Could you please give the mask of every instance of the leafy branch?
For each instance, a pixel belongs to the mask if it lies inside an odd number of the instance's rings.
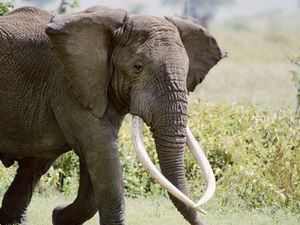
[[[80,1],[78,0],[62,0],[59,7],[57,11],[58,14],[63,14],[67,13],[70,8],[75,8],[79,7],[80,3]]]
[[[6,14],[11,10],[9,9],[13,9],[14,7],[14,1],[12,0],[11,1],[7,1],[3,3],[4,2],[0,2],[0,16],[2,16]]]

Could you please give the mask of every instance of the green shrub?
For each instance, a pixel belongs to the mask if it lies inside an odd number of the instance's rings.
[[[43,176],[41,181],[38,186],[38,191],[41,192],[47,189],[47,187],[52,187],[66,194],[67,195],[72,194],[70,195],[77,193],[79,180],[79,161],[77,155],[72,152],[68,152],[57,159],[53,165],[49,170],[45,176]]]
[[[7,1],[4,3],[0,2],[0,16],[2,16],[9,12],[11,8],[12,10],[14,6],[14,1]]]
[[[202,104],[198,103],[192,105],[190,112],[191,119],[190,124],[195,133],[201,137],[200,142],[206,150],[218,180],[218,192],[221,193],[223,200],[228,202],[235,197],[241,199],[244,206],[255,208],[259,208],[267,206],[287,206],[298,210],[300,206],[300,133],[299,119],[298,121],[291,112],[285,111],[274,113],[264,110],[259,110],[252,106],[236,105],[214,104]]]
[[[230,206],[253,208],[260,208],[268,206],[277,207],[285,207],[299,211],[300,205],[300,123],[291,112],[284,110],[277,113],[259,109],[253,106],[204,103],[195,100],[190,107],[189,125],[196,138],[206,153],[216,175],[218,187],[217,194],[222,199],[222,204],[226,209]],[[121,129],[119,137],[120,141],[120,155],[125,182],[126,195],[130,197],[166,194],[144,169],[138,161],[132,147],[130,123],[126,120]],[[54,187],[67,194],[75,194],[78,186],[78,157],[71,152],[66,154],[56,161],[54,165],[44,177],[39,187],[41,191],[48,187]],[[201,173],[188,151],[186,151],[186,173],[191,191],[196,196],[201,195],[204,185]],[[155,151],[154,143],[149,130],[145,127],[145,144],[153,161],[158,165],[157,155]],[[0,176],[4,173],[0,167]],[[9,178],[6,183],[12,179]]]

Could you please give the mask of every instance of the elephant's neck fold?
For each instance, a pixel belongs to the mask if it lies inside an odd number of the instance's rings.
[[[108,92],[109,100],[109,101],[115,110],[119,113],[121,117],[123,117],[129,112],[129,108],[128,104],[127,104],[123,101],[117,97],[117,96],[112,89],[113,88],[109,88]]]

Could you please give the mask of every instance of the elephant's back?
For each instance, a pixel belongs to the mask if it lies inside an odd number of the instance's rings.
[[[53,15],[41,9],[34,7],[23,7],[12,11],[4,16],[0,17],[0,27],[3,32],[1,33],[2,37],[15,35],[15,38],[25,36],[34,36],[37,34],[45,34],[44,30],[46,25],[50,20]]]
[[[0,18],[0,79],[1,80],[0,85],[6,82],[6,87],[18,82],[27,83],[33,80],[38,84],[39,79],[45,82],[45,78],[55,71],[52,70],[59,67],[51,49],[51,44],[49,39],[45,32],[45,28],[51,19],[52,15],[41,9],[34,7],[24,7],[15,10]],[[0,88],[3,90],[5,87]]]
[[[32,90],[33,92],[38,93],[38,89],[45,85],[43,84],[51,79],[51,75],[57,73],[59,67],[51,49],[51,44],[49,39],[45,32],[45,27],[49,22],[52,16],[51,14],[41,9],[34,7],[24,7],[15,10],[0,18],[0,90],[5,91],[6,89],[10,91],[23,87],[28,91]]]
[[[41,9],[34,7],[22,7],[11,12],[4,16],[0,17],[0,42],[1,46],[0,50],[1,52],[0,57],[5,56],[12,47],[20,47],[26,48],[26,46],[30,47],[37,46],[42,43],[50,45],[49,39],[45,33],[45,27],[49,22],[52,16],[52,15],[45,11]]]

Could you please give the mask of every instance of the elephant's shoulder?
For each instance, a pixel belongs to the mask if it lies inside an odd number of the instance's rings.
[[[24,7],[12,11],[8,14],[4,16],[0,17],[0,64],[5,63],[7,58],[13,59],[22,57],[26,55],[28,59],[31,58],[37,57],[41,58],[50,56],[52,54],[50,41],[48,37],[45,32],[45,27],[49,22],[52,15],[45,11],[35,7]]]
[[[20,17],[20,19],[23,19],[27,17],[27,18],[31,18],[37,20],[41,19],[45,19],[45,18],[49,20],[53,15],[46,11],[37,7],[29,6],[25,6],[27,7],[21,7],[14,10],[8,13],[6,16],[11,17],[9,16]]]
[[[22,31],[22,33],[27,33],[44,32],[45,27],[49,22],[51,18],[53,15],[42,9],[35,7],[23,7],[15,9],[6,15],[0,18],[1,20],[1,25],[6,27],[6,28],[12,32],[15,32]]]
[[[34,7],[23,7],[14,10],[2,17],[0,17],[0,38],[2,42],[6,40],[12,45],[14,45],[14,42],[23,45],[20,43],[26,43],[30,45],[30,43],[34,44],[41,43],[47,43],[49,42],[48,38],[45,33],[45,28],[48,23],[53,15],[44,10]]]

